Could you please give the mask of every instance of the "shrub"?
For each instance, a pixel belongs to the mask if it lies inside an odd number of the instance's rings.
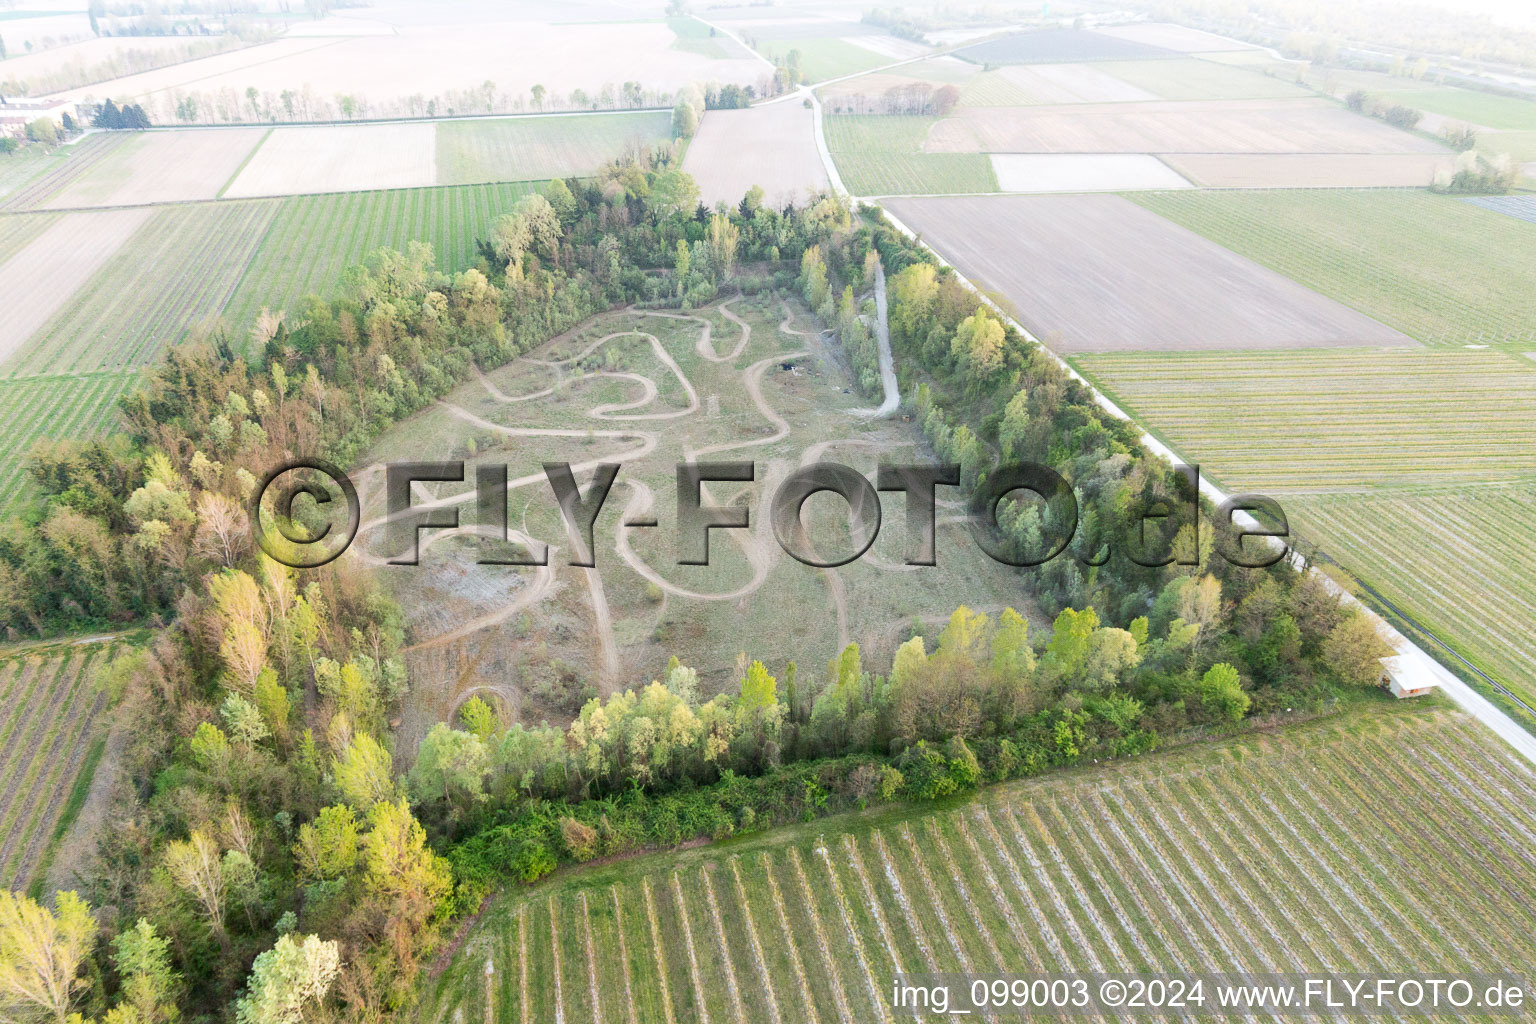
[[[530,884],[552,872],[557,865],[555,856],[544,843],[530,840],[523,843],[513,860],[512,867],[514,876],[526,884]]]
[[[578,862],[584,862],[596,855],[598,835],[595,829],[571,817],[563,817],[560,823],[561,838],[572,858]]]

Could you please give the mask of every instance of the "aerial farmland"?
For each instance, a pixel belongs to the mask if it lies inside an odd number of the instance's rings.
[[[976,1017],[1493,1019],[1536,997],[1536,33],[1536,14],[1368,0],[882,6],[845,0],[386,0],[154,5],[38,0],[0,11],[0,879],[0,1020],[127,1023],[869,1022]],[[1350,984],[1399,986],[1369,1007]]]

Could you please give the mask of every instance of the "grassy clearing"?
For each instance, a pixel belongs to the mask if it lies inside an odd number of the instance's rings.
[[[628,986],[644,1004],[639,1020],[883,1020],[895,972],[1028,970],[1269,971],[1400,965],[1425,952],[1461,971],[1526,962],[1536,950],[1527,910],[1507,908],[1499,890],[1523,891],[1536,858],[1524,840],[1535,821],[1536,776],[1466,718],[1422,707],[1340,720],[1003,787],[948,810],[846,816],[703,849],[671,852],[561,876],[530,891],[508,892],[479,923],[457,958],[425,993],[424,1021],[518,1019],[519,997],[543,998],[534,1019],[574,1019],[598,997],[605,1020],[625,1019],[610,997]],[[1416,766],[1413,786],[1382,785],[1405,762]],[[1413,864],[1420,885],[1401,886],[1403,864]],[[482,972],[488,956],[496,973],[489,987]],[[1475,791],[1463,777],[1494,780]]]
[[[691,16],[666,18],[666,23],[676,36],[670,48],[695,54],[708,59],[728,59],[730,54],[716,37],[716,30]]]
[[[104,269],[94,274],[0,371],[14,377],[37,374],[80,373],[126,369],[154,362],[166,345],[182,340],[192,328],[223,311],[280,206],[274,200],[166,207],[134,234]],[[147,288],[144,269],[153,268],[156,284]]]
[[[756,49],[771,60],[784,61],[791,50],[799,50],[801,70],[806,81],[812,83],[859,73],[893,62],[891,58],[860,47],[839,38],[825,37],[801,37],[788,39],[760,38],[756,39]]]
[[[1092,379],[1211,475],[1236,488],[1288,492],[1436,485],[1454,481],[1507,481],[1536,474],[1536,362],[1505,353],[1397,350],[1310,350],[1206,353],[1124,353],[1081,355],[1074,362]]]
[[[105,730],[108,697],[99,680],[100,669],[112,659],[113,650],[94,646],[42,655],[14,656],[0,661],[0,795],[0,886],[25,890],[38,865],[46,859],[63,832],[58,826],[88,763],[94,771],[91,754]]]
[[[26,471],[26,461],[33,444],[41,438],[66,438],[85,440],[108,432],[116,421],[118,397],[138,379],[136,371],[79,375],[40,376],[0,381],[0,434],[7,440],[0,454],[0,513],[27,498],[35,490]]]
[[[1310,91],[1284,80],[1246,69],[1191,57],[1166,60],[1113,61],[1095,65],[1101,70],[1167,100],[1225,100],[1306,97]]]
[[[1218,243],[1428,344],[1530,345],[1536,338],[1536,225],[1444,197],[1422,192],[1333,190],[1142,193],[1131,196],[1132,200]]]
[[[9,154],[0,155],[0,198],[20,188],[35,175],[41,172],[48,165],[52,155],[41,146],[33,145]]]
[[[1517,131],[1536,131],[1536,102],[1477,90],[1436,84],[1380,73],[1309,68],[1305,76],[1308,84],[1318,89],[1328,89],[1338,93],[1358,88],[1420,110],[1490,128]]]
[[[1404,495],[1301,495],[1285,502],[1294,525],[1306,536],[1318,539],[1327,553],[1356,572],[1398,608],[1457,647],[1462,655],[1536,704],[1536,639],[1529,626],[1536,617],[1536,486],[1523,484]]]
[[[824,121],[829,148],[847,188],[859,195],[923,194],[997,192],[998,184],[987,155],[980,153],[953,153],[935,154],[921,152],[921,146],[934,119],[917,116],[831,116]]]
[[[507,184],[294,197],[284,201],[223,313],[238,334],[247,329],[263,306],[297,313],[306,295],[328,293],[339,283],[343,271],[382,245],[402,249],[413,239],[432,243],[439,268],[452,272],[472,266],[476,260],[475,238],[482,231],[534,185]]]
[[[1010,107],[1031,105],[1039,101],[1031,94],[1010,80],[998,70],[977,73],[962,86],[958,105],[962,107]]]
[[[652,148],[670,138],[670,114],[662,111],[633,114],[613,114],[450,121],[436,125],[438,183],[448,186],[504,181],[547,180],[553,177],[585,176],[634,147]]]
[[[15,210],[28,209],[42,203],[85,174],[98,162],[110,157],[111,153],[132,137],[132,133],[106,132],[92,135],[68,146],[61,146],[53,151],[31,159],[31,166],[20,165],[10,183],[0,208]],[[0,163],[10,159],[13,157],[0,158]]]

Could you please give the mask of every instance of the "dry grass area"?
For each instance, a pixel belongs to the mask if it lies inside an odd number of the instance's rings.
[[[145,99],[148,110],[161,121],[172,120],[176,93],[194,90],[208,96],[228,88],[241,97],[249,86],[274,96],[285,90],[294,90],[299,108],[346,94],[365,100],[371,111],[385,111],[412,98],[478,93],[486,82],[494,82],[494,91],[530,104],[529,92],[536,83],[561,96],[579,88],[595,97],[606,82],[617,90],[624,81],[636,80],[646,88],[673,91],[694,80],[757,84],[765,66],[753,59],[711,59],[671,47],[677,36],[664,22],[594,23],[553,23],[512,19],[503,8],[465,4],[465,8],[481,10],[483,18],[462,17],[439,7],[431,24],[399,24],[390,33],[285,38],[234,53],[127,77],[73,93]]]
[[[0,323],[0,363],[6,362],[106,263],[155,212],[149,208],[64,214],[0,265],[0,309],[7,311]]]
[[[885,205],[980,287],[996,291],[1021,322],[1053,348],[1066,352],[1232,349],[1415,344],[1409,338],[1118,197],[1118,195],[891,199]]]
[[[1001,69],[1000,74],[1024,91],[1036,103],[1048,105],[1078,103],[1099,103],[1155,100],[1155,95],[1088,64],[1045,64],[1009,66]]]
[[[226,198],[410,188],[437,184],[436,125],[429,123],[280,128],[273,130],[225,192]]]
[[[1450,154],[1190,154],[1166,154],[1164,161],[1198,184],[1211,187],[1240,188],[1385,187],[1412,187],[1428,185],[1437,168],[1449,162]]]
[[[139,132],[100,160],[83,167],[82,172],[42,204],[42,208],[61,209],[85,207],[139,205],[214,198],[266,134],[263,128],[241,128]]]
[[[1446,153],[1441,145],[1344,110],[1325,100],[1256,100],[1248,101],[1147,102],[1129,106],[1117,103],[1025,108],[964,108],[933,126],[924,148],[926,152],[1201,153]]]
[[[363,506],[361,538],[346,557],[371,561],[393,555],[377,463],[400,457],[458,459],[508,465],[511,539],[551,545],[548,569],[476,565],[496,548],[467,535],[478,529],[472,484],[446,484],[431,491],[444,505],[461,509],[461,534],[433,530],[424,535],[420,568],[390,570],[384,575],[410,619],[412,697],[403,719],[400,750],[408,757],[415,740],[474,693],[492,692],[523,721],[568,719],[583,695],[643,683],[661,673],[671,655],[698,667],[706,693],[731,684],[737,653],[817,667],[849,641],[858,641],[870,664],[886,664],[914,625],[944,619],[961,603],[994,612],[1009,604],[1027,613],[1017,574],[982,555],[955,514],[940,513],[937,567],[903,565],[909,540],[899,499],[888,499],[879,536],[866,556],[833,571],[808,567],[782,553],[768,517],[768,500],[791,469],[819,459],[841,462],[872,478],[878,461],[923,461],[932,458],[916,424],[868,418],[869,398],[852,392],[840,349],[822,340],[804,311],[767,296],[750,296],[695,311],[604,314],[459,390],[381,437],[356,475]],[[675,509],[678,461],[749,460],[757,465],[754,483],[706,485],[706,502],[749,506],[751,529],[713,531],[708,566],[678,565]],[[569,460],[584,487],[597,461],[623,464],[595,528],[595,570],[570,566],[572,547],[540,464]],[[823,551],[847,552],[846,504],[818,497],[805,506],[806,529]],[[644,514],[657,517],[655,529],[624,526]]]
[[[1109,191],[1181,188],[1190,187],[1189,182],[1156,157],[1144,154],[991,154],[990,159],[1001,190],[1007,192],[1032,193]]]
[[[783,102],[741,110],[708,111],[684,158],[683,169],[695,177],[704,203],[711,205],[722,200],[735,205],[752,185],[761,185],[769,199],[777,203],[785,197],[800,201],[808,190],[826,190],[829,182],[816,146],[812,112],[798,103]]]

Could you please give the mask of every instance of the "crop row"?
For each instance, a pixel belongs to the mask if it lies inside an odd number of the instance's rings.
[[[436,127],[436,157],[439,185],[457,185],[504,181],[539,181],[557,177],[592,175],[603,163],[619,158],[633,144],[646,151],[670,138],[670,114],[661,112],[584,115],[577,117],[479,119],[440,122]]]
[[[10,376],[130,368],[155,361],[165,346],[186,338],[191,330],[219,314],[229,300],[279,207],[275,201],[257,201],[169,207],[161,210],[136,233],[108,265],[67,301],[58,314],[28,341],[22,351],[5,365]],[[154,282],[145,282],[145,268],[154,268]]]
[[[10,193],[0,205],[3,209],[16,210],[28,209],[44,202],[132,137],[129,133],[95,133],[49,155],[55,165],[32,178],[22,187]]]
[[[93,650],[85,654],[73,653],[47,658],[11,658],[0,667],[0,798],[0,885],[23,889],[55,836],[57,823],[89,748],[99,732],[108,697],[99,682],[98,670],[112,655]]]
[[[438,1019],[665,1021],[894,1021],[890,985],[896,973],[1026,971],[1388,972],[1432,961],[1448,970],[1516,969],[1536,955],[1536,909],[1504,905],[1527,890],[1536,859],[1536,777],[1457,716],[1430,714],[1357,729],[1322,730],[1302,745],[1283,738],[1258,740],[1259,756],[1148,759],[1070,783],[1038,783],[1018,796],[920,816],[905,823],[744,852],[691,858],[645,873],[604,872],[599,884],[572,883],[527,897],[450,970],[437,1002]]]
[[[22,250],[34,239],[40,235],[62,215],[54,213],[38,213],[34,214],[12,214],[0,215],[0,264]]]
[[[1424,342],[1438,344],[1515,344],[1536,341],[1536,224],[1498,214],[1451,198],[1406,190],[1366,191],[1319,189],[1242,191],[1234,190],[1140,193],[1132,200],[1226,247]]]
[[[1119,398],[1180,451],[1232,486],[1290,490],[1511,479],[1536,473],[1536,362],[1501,352],[1312,350],[1275,352],[1079,355],[1077,365],[1107,392]]]
[[[0,512],[32,491],[33,486],[27,474],[27,460],[34,443],[43,437],[85,440],[108,431],[116,420],[118,397],[138,378],[134,372],[64,375],[0,380],[0,434],[6,441],[0,452]]]
[[[1453,492],[1406,496],[1298,495],[1284,502],[1298,531],[1321,544],[1325,552],[1347,566],[1401,610],[1443,638],[1454,639],[1462,654],[1531,702],[1536,703],[1536,640],[1530,625],[1536,621],[1536,489],[1527,484],[1508,487],[1475,487]]]
[[[283,202],[223,313],[238,333],[248,328],[263,307],[296,313],[307,294],[332,294],[347,267],[360,263],[371,251],[384,246],[404,250],[411,240],[427,241],[433,246],[438,267],[451,273],[473,265],[477,258],[475,239],[487,237],[496,218],[536,185],[513,183],[293,197]]]

